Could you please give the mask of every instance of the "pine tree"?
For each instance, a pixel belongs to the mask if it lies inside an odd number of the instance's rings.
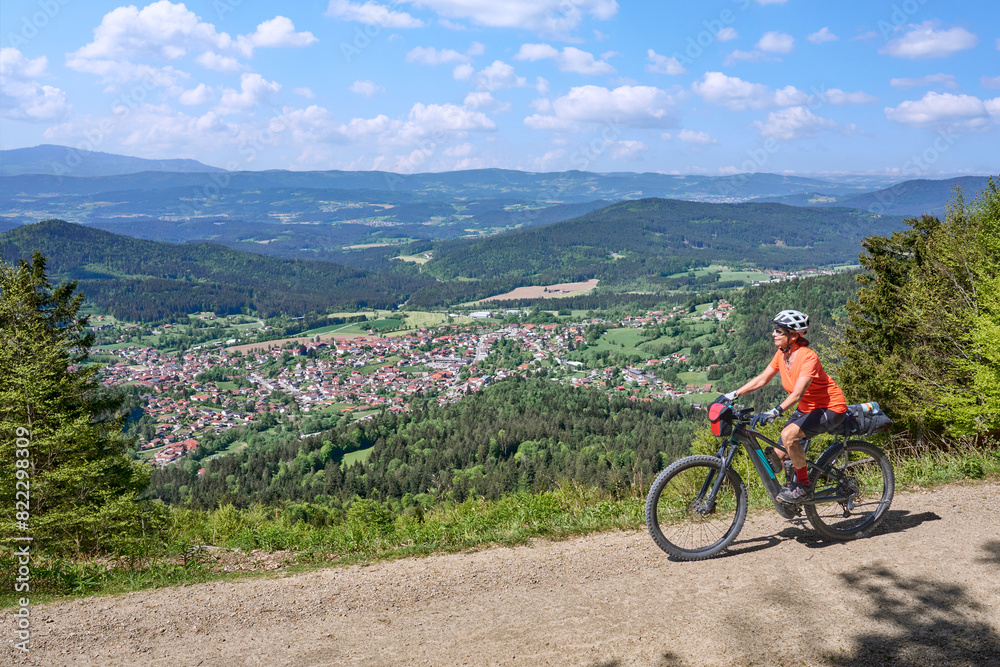
[[[158,513],[149,502],[137,499],[148,483],[149,469],[128,457],[129,441],[122,436],[122,417],[117,414],[121,400],[109,397],[97,381],[98,365],[86,364],[94,337],[87,327],[88,317],[78,315],[83,299],[74,281],[53,288],[46,275],[45,258],[36,252],[30,263],[20,259],[15,266],[0,262],[0,495],[5,509],[13,508],[18,481],[27,482],[30,499],[27,528],[15,521],[16,514],[7,509],[0,516],[0,534],[32,536],[34,548],[55,554],[117,552],[135,554],[145,540],[154,539]],[[28,470],[28,479],[16,480],[16,469]]]

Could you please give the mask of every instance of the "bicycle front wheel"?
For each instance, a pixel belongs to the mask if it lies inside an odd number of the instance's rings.
[[[832,468],[842,475],[838,481],[819,473],[812,481],[813,495],[817,498],[830,495],[849,498],[845,501],[804,506],[806,515],[816,531],[828,538],[836,540],[851,540],[866,536],[880,524],[891,504],[894,493],[894,473],[888,457],[880,448],[863,441],[848,441],[842,445],[828,449],[817,462],[819,466]]]
[[[645,512],[648,530],[655,543],[666,553],[683,560],[700,560],[716,555],[728,546],[738,535],[745,520],[747,509],[747,493],[742,480],[734,470],[727,470],[715,497],[711,498],[711,492],[722,470],[722,461],[716,457],[697,455],[676,461],[658,475],[648,494]]]

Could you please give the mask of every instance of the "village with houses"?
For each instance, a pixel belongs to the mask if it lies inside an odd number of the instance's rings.
[[[152,347],[124,346],[112,351],[117,360],[101,370],[104,385],[135,385],[143,395],[145,412],[155,423],[155,430],[139,437],[138,451],[154,465],[168,465],[197,448],[201,437],[245,425],[269,413],[281,420],[297,422],[312,414],[338,414],[349,419],[363,418],[381,411],[407,411],[412,395],[435,396],[439,402],[451,402],[509,377],[542,371],[560,381],[610,392],[626,392],[636,400],[668,400],[710,392],[710,382],[668,384],[654,372],[665,364],[686,364],[684,350],[623,365],[606,365],[606,359],[586,356],[588,328],[621,333],[684,320],[687,327],[699,322],[718,330],[731,312],[731,305],[722,300],[693,314],[684,310],[654,311],[613,321],[593,317],[575,322],[505,324],[487,321],[439,326],[389,335],[322,335],[289,341],[271,341],[270,347],[244,349],[209,346],[178,353],[164,352]],[[516,350],[516,364],[494,352],[502,340],[505,350]]]

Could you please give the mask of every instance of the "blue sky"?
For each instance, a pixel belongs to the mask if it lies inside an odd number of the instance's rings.
[[[721,175],[744,171],[820,175],[864,173],[934,178],[967,173],[1000,174],[1000,10],[995,2],[922,0],[815,2],[803,0],[719,0],[708,2],[619,3],[614,0],[324,0],[278,3],[248,0],[203,0],[130,5],[92,0],[6,0],[0,8],[2,82],[0,144],[5,149],[50,143],[150,158],[187,157],[228,169],[379,169],[406,173],[492,167],[539,171],[646,171]]]

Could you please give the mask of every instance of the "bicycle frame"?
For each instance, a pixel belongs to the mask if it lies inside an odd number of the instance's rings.
[[[792,518],[799,513],[799,508],[783,504],[775,498],[783,487],[773,471],[758,441],[762,440],[775,448],[787,453],[786,449],[779,443],[772,440],[760,433],[748,428],[743,423],[736,423],[732,435],[723,442],[717,454],[723,462],[723,470],[729,469],[733,458],[741,445],[745,449],[776,509],[785,518]],[[811,505],[834,502],[849,503],[851,498],[843,495],[833,494],[831,495],[815,495],[812,499],[799,503]],[[836,482],[840,481],[843,475],[827,466],[820,466],[814,461],[807,458],[807,467],[811,470],[821,472]],[[702,494],[707,490],[707,486],[712,483],[710,498],[714,499],[721,484],[722,474],[713,482],[710,475],[702,489]],[[835,435],[831,448],[840,445],[843,439],[842,435]]]

